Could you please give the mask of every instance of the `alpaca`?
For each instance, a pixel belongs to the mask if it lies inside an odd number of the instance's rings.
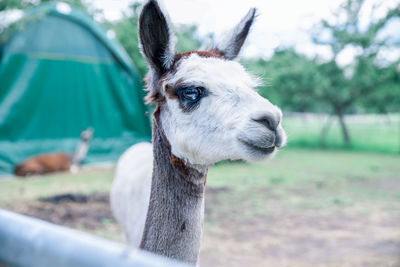
[[[144,4],[139,20],[139,35],[142,52],[148,64],[149,72],[146,80],[148,93],[146,97],[147,103],[155,103],[156,107],[153,116],[153,130],[152,145],[147,143],[136,144],[127,150],[118,161],[110,195],[112,209],[115,217],[122,227],[129,245],[191,264],[197,264],[200,247],[204,212],[204,195],[208,168],[216,162],[227,159],[260,160],[275,154],[278,148],[286,143],[286,135],[281,125],[282,115],[280,109],[261,96],[254,90],[258,85],[258,80],[248,73],[242,65],[235,61],[254,21],[256,10],[252,8],[223,42],[208,50],[176,53],[175,46],[175,37],[167,14],[158,0],[149,0]]]
[[[14,174],[18,176],[26,176],[43,174],[55,172],[59,172],[71,170],[73,172],[77,170],[81,162],[86,155],[88,150],[89,143],[93,135],[93,128],[89,128],[86,130],[81,132],[81,138],[79,143],[75,151],[72,155],[73,156],[62,153],[54,153],[39,155],[28,159],[22,163],[15,166],[14,170]]]

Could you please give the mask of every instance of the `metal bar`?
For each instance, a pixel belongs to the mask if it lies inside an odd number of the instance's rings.
[[[0,264],[2,263],[10,266],[31,267],[84,267],[92,266],[97,267],[154,266],[187,266],[172,260],[145,251],[133,250],[123,245],[93,236],[85,233],[70,229],[33,218],[8,211],[0,209]]]

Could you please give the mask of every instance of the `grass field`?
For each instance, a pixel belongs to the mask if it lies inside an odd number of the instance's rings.
[[[332,149],[341,149],[363,151],[371,151],[398,154],[400,154],[400,114],[380,115],[375,115],[350,115],[345,117],[351,139],[351,146],[345,146],[343,140],[341,131],[336,117],[331,120],[330,126],[325,139],[325,147]],[[328,116],[315,114],[287,114],[284,118],[283,124],[289,136],[289,145],[295,147],[321,148],[321,130],[328,120]]]
[[[276,158],[268,162],[250,163],[222,163],[210,169],[207,181],[205,227],[201,257],[201,263],[206,266],[398,266],[400,257],[400,156],[387,154],[295,149],[283,149]],[[0,180],[0,206],[32,215],[32,210],[46,210],[49,205],[38,201],[39,197],[49,196],[62,193],[107,193],[112,179],[112,169],[94,169],[82,171],[76,175],[66,174],[45,176],[22,180]],[[96,225],[88,224],[81,220],[77,223],[61,221],[59,223],[119,241],[121,240],[120,230],[112,220],[94,216]],[[64,211],[71,218],[71,209],[76,209],[79,216],[88,216],[83,204],[52,207],[46,216],[57,216]],[[109,209],[105,203],[104,207],[92,206],[91,210]]]

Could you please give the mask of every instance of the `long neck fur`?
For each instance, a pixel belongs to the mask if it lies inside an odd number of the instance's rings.
[[[190,166],[172,155],[170,145],[163,132],[159,119],[159,107],[154,114],[153,125],[153,169],[150,201],[143,235],[140,248],[175,259],[192,264],[196,264],[198,259],[202,234],[204,211],[204,198],[205,182],[207,169],[200,171]]]

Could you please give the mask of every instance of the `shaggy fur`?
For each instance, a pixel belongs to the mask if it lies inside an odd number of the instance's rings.
[[[140,18],[139,33],[142,50],[150,68],[146,81],[148,91],[147,102],[156,102],[157,107],[153,116],[153,156],[149,144],[138,144],[129,149],[120,159],[111,191],[111,204],[115,216],[123,227],[129,244],[153,252],[192,264],[197,264],[200,247],[204,210],[204,191],[208,167],[218,161],[228,159],[260,160],[275,154],[278,147],[285,145],[286,135],[281,125],[282,115],[280,109],[261,96],[254,90],[258,84],[258,80],[248,73],[242,65],[232,59],[236,58],[254,21],[255,9],[250,10],[244,19],[236,26],[227,42],[219,45],[208,51],[193,51],[177,54],[175,50],[175,39],[167,16],[160,7],[158,1],[150,0],[144,6]],[[149,161],[153,157],[153,164],[144,161]]]
[[[140,248],[193,264],[197,262],[200,245],[202,230],[202,225],[204,210],[204,196],[206,169],[199,171],[191,166],[180,162],[173,157],[168,143],[159,124],[159,118],[155,115],[153,127],[153,153],[158,156],[154,158],[154,166],[152,178],[151,194],[145,227],[141,243]]]

